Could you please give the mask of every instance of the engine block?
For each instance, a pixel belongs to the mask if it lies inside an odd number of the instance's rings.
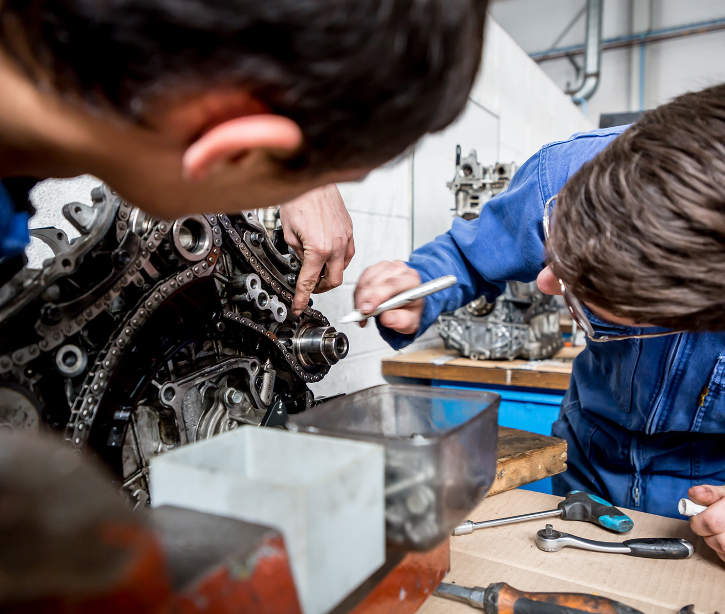
[[[287,414],[304,411],[316,402],[307,385],[321,380],[333,365],[348,354],[348,340],[309,304],[298,318],[290,310],[301,263],[284,242],[281,229],[269,232],[254,213],[191,215],[172,221],[155,219],[127,203],[105,185],[92,191],[92,206],[71,202],[62,212],[81,235],[72,241],[58,228],[34,229],[30,234],[48,245],[54,253],[38,270],[29,267],[0,271],[5,282],[0,288],[0,426],[26,430],[54,429],[63,431],[70,446],[100,455],[117,474],[121,487],[139,503],[148,499],[148,464],[156,454],[245,425],[279,426],[285,423]]]
[[[553,355],[564,345],[560,331],[558,306],[554,297],[542,294],[535,283],[508,282],[504,292],[491,304],[483,296],[452,312],[441,314],[438,320],[438,330],[446,346],[457,350],[464,356],[478,360],[512,360],[519,357],[527,359],[542,359]],[[476,150],[471,150],[468,156],[461,158],[461,147],[456,147],[456,169],[454,179],[446,185],[455,195],[455,215],[468,220],[476,218],[491,199],[506,190],[516,170],[515,163],[504,164],[498,163],[487,167],[478,162]]]

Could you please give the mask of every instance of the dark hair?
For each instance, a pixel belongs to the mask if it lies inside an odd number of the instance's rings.
[[[303,130],[306,145],[297,165],[313,171],[374,166],[397,156],[426,133],[441,130],[457,117],[465,105],[480,63],[486,0],[7,0],[0,5],[0,41],[31,76],[38,77],[38,65],[57,91],[75,93],[95,105],[109,104],[128,116],[138,115],[134,110],[147,98],[170,92],[196,91],[211,86],[242,85],[277,112],[295,120]],[[30,50],[32,61],[24,61],[23,47]]]
[[[562,261],[555,264],[555,272],[579,299],[636,322],[692,331],[725,330],[725,88],[723,84],[699,92],[686,94],[646,114],[577,172],[559,193],[549,247]]]

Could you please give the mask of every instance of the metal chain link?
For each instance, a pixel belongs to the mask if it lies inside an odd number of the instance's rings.
[[[263,266],[244,242],[227,215],[205,215],[212,228],[214,246],[205,261],[189,267],[158,283],[138,304],[135,310],[125,319],[100,353],[91,369],[71,410],[71,416],[66,427],[65,438],[77,449],[83,448],[88,440],[93,422],[102,397],[112,379],[113,371],[125,349],[141,326],[164,301],[194,279],[210,275],[219,259],[222,242],[222,227],[244,259],[268,286],[288,302],[292,302],[293,297]],[[38,351],[48,351],[62,343],[63,339],[76,333],[88,322],[110,305],[123,288],[140,276],[139,272],[150,258],[169,229],[169,222],[160,221],[149,234],[151,238],[144,242],[140,256],[124,277],[103,298],[72,322],[62,322],[51,335],[40,342],[13,353],[13,359],[5,370],[9,370],[15,362],[14,358],[20,351],[27,362],[38,355]],[[319,382],[329,371],[329,366],[323,367],[316,373],[309,373],[304,370],[290,351],[274,334],[255,322],[226,310],[223,317],[262,335],[274,344],[294,372],[307,383]],[[117,235],[122,236],[127,230],[129,216],[132,208],[123,202],[118,214]],[[307,306],[304,310],[305,315],[328,327],[329,321],[322,313]],[[9,357],[3,355],[0,359],[0,374],[2,372]]]
[[[82,387],[81,392],[76,399],[71,410],[71,416],[67,424],[65,438],[71,442],[74,448],[82,448],[86,443],[101,399],[110,382],[113,371],[123,352],[141,326],[168,298],[194,279],[208,276],[212,272],[220,254],[221,238],[218,244],[215,238],[215,244],[205,261],[191,266],[158,283],[139,303],[134,311],[128,315],[118,330],[118,334],[111,338],[104,349],[100,352]],[[155,250],[161,237],[155,229],[151,234],[154,239],[146,245],[149,251]],[[220,235],[219,227],[215,222],[215,216],[206,216],[212,226],[214,234]],[[157,225],[158,232],[165,223],[162,222]]]

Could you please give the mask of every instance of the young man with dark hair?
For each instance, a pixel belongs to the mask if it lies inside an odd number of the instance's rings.
[[[426,133],[440,130],[453,121],[464,107],[480,62],[486,0],[178,0],[0,0],[0,177],[65,177],[88,173],[101,178],[132,203],[161,218],[172,218],[193,212],[230,211],[276,205],[326,184],[359,178],[377,166],[398,155]],[[337,285],[352,254],[351,224],[335,188],[310,196],[304,206],[282,211],[288,237],[309,255],[298,285],[307,296],[327,258],[326,285]],[[11,209],[25,206],[2,193],[0,213],[0,257],[16,252],[28,239],[23,215],[11,217]],[[300,312],[307,300],[298,296],[293,307]],[[307,216],[304,208],[321,210]],[[317,225],[325,219],[322,236]]]
[[[445,274],[456,274],[458,285],[403,308],[383,314],[377,319],[382,336],[396,349],[406,346],[430,326],[441,312],[453,310],[482,295],[492,302],[510,280],[529,282],[536,279],[542,292],[563,295],[574,317],[587,334],[587,347],[574,362],[571,383],[552,433],[568,441],[568,471],[553,480],[557,495],[576,488],[597,494],[621,506],[676,517],[678,500],[686,495],[710,508],[691,520],[692,528],[725,560],[725,331],[725,284],[725,84],[681,97],[647,114],[634,126],[598,130],[545,146],[518,170],[507,191],[488,203],[477,220],[454,220],[452,230],[412,253],[409,262],[380,263],[364,271],[355,292],[355,306],[367,313],[398,292]]]

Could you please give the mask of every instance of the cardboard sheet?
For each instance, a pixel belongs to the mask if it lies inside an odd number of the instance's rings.
[[[683,606],[694,604],[696,614],[725,614],[725,565],[704,542],[690,531],[688,522],[631,511],[626,511],[635,522],[634,530],[622,537],[590,523],[566,521],[556,518],[543,519],[479,530],[470,535],[451,538],[451,570],[444,580],[470,587],[505,582],[520,590],[541,592],[545,591],[580,592],[607,596],[649,614],[677,614]],[[692,558],[685,560],[660,560],[637,558],[624,555],[599,553],[566,548],[554,553],[539,551],[533,536],[549,522],[555,529],[582,537],[603,541],[619,541],[640,537],[673,537],[689,539],[697,551]],[[553,509],[561,498],[522,490],[513,490],[486,499],[470,515],[470,520],[479,521]],[[476,611],[467,605],[433,596],[419,609],[420,614],[471,614]]]

